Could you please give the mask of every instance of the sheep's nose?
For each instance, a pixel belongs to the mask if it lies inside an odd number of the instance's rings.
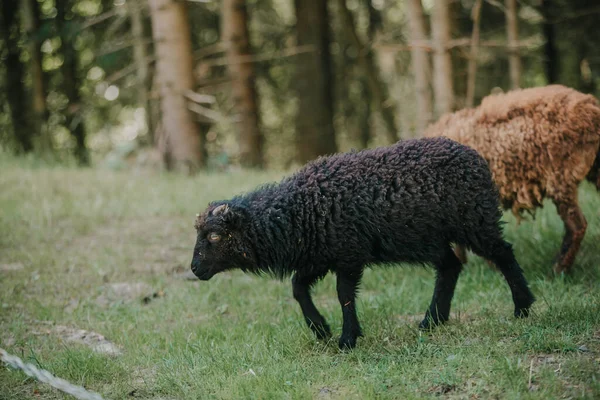
[[[200,264],[196,259],[192,260],[191,267],[192,273],[193,271],[196,275],[198,269],[199,269]]]

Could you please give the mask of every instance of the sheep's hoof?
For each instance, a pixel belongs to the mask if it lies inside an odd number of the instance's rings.
[[[322,324],[314,325],[311,325],[311,328],[319,340],[328,340],[331,336],[331,331],[329,325],[325,323]]]
[[[342,335],[339,340],[339,346],[340,350],[344,351],[345,350],[350,350],[356,347],[357,337],[355,336],[348,336]]]
[[[514,316],[517,318],[527,318],[529,315],[529,308],[518,308],[520,309],[515,309]]]
[[[553,269],[554,276],[558,276],[565,275],[569,273],[569,269],[567,266],[563,265],[558,262],[557,261],[554,265],[552,271]]]
[[[439,324],[437,323],[435,323],[431,318],[427,317],[421,321],[419,325],[419,329],[424,331],[428,331],[434,328]]]
[[[419,327],[420,330],[427,331],[432,330],[432,329],[445,323],[447,319],[440,319],[434,320],[432,316],[428,312],[423,320],[420,322]]]

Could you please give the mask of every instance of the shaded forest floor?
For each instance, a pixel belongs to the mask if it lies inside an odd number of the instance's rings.
[[[358,304],[365,335],[353,352],[343,353],[336,348],[342,322],[332,277],[327,277],[315,290],[316,301],[336,333],[331,343],[318,343],[305,326],[288,283],[231,272],[218,275],[209,282],[186,279],[195,237],[193,218],[211,200],[224,198],[280,176],[274,173],[205,174],[192,179],[168,174],[128,173],[40,166],[6,159],[0,161],[0,347],[63,378],[100,393],[108,399],[289,398],[343,399],[444,397],[453,398],[600,398],[600,195],[587,184],[581,188],[582,205],[590,226],[572,277],[549,278],[547,274],[562,237],[562,224],[550,202],[534,219],[518,226],[508,214],[506,231],[538,299],[531,318],[520,322],[512,319],[510,292],[498,273],[473,255],[458,284],[451,322],[429,334],[420,333],[416,327],[429,302],[434,282],[432,270],[412,267],[367,270]],[[64,395],[13,370],[0,367],[0,399],[61,399]]]

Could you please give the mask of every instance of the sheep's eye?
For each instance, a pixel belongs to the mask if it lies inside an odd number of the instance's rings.
[[[210,233],[209,233],[207,237],[208,241],[212,243],[215,243],[221,240],[221,236],[218,234],[214,232]]]

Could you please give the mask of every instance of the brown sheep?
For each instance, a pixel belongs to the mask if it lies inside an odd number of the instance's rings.
[[[484,98],[480,106],[445,115],[425,130],[424,136],[443,135],[476,149],[488,162],[499,190],[503,207],[512,210],[519,221],[523,212],[533,213],[536,208],[542,206],[543,198],[550,198],[554,203],[565,227],[565,233],[561,248],[554,264],[554,271],[558,273],[569,272],[586,231],[587,222],[578,204],[577,189],[581,181],[586,178],[600,190],[600,105],[594,97],[560,85],[552,85],[544,87],[517,90]],[[464,249],[458,248],[457,255],[466,262]]]

